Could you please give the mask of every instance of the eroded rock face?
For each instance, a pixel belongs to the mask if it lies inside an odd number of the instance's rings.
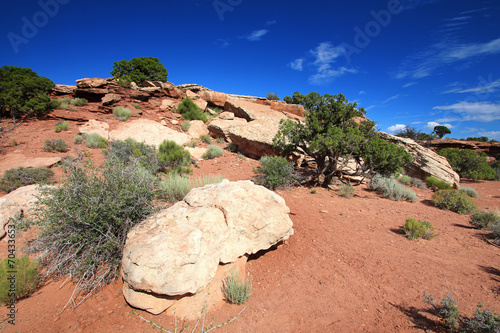
[[[145,142],[150,145],[154,145],[157,147],[165,140],[173,141],[180,145],[185,145],[192,138],[188,135],[166,127],[159,123],[152,120],[144,119],[136,119],[138,120],[128,121],[120,124],[118,128],[110,132],[109,135],[110,140],[124,140],[128,138],[131,138],[139,142]]]
[[[74,93],[77,87],[73,85],[67,85],[57,84],[52,88],[52,92],[56,94],[57,95],[69,95]]]
[[[4,198],[12,201],[18,205],[23,212],[25,217],[29,217],[33,214],[38,198],[41,194],[40,190],[40,186],[36,184],[31,185],[23,186],[11,192],[3,197]]]
[[[6,226],[11,218],[13,218],[20,213],[21,213],[21,209],[19,205],[18,205],[13,201],[4,197],[0,198],[0,239],[2,239],[6,234],[5,226]]]
[[[109,139],[109,123],[99,121],[92,119],[85,124],[78,127],[79,133],[85,133],[89,134],[92,133],[96,133],[98,134],[107,140]]]
[[[280,121],[276,119],[263,117],[253,121],[249,122],[243,126],[232,126],[228,131],[228,136],[230,140],[238,146],[240,150],[250,157],[259,158],[266,155],[276,155],[276,151],[274,150],[272,141],[279,129]]]
[[[250,181],[224,182],[194,189],[179,203],[152,216],[135,227],[129,232],[123,254],[122,271],[124,281],[135,291],[172,297],[198,293],[205,288],[215,276],[219,263],[230,263],[236,261],[239,257],[255,253],[288,238],[293,234],[292,223],[288,215],[289,210],[282,198],[273,192]],[[150,300],[143,308],[151,307]]]
[[[405,171],[409,176],[424,179],[429,176],[433,176],[449,183],[455,187],[459,187],[460,177],[451,167],[449,163],[445,157],[439,155],[431,150],[420,145],[411,139],[403,138],[382,132],[378,132],[381,138],[389,142],[395,143],[399,146],[404,147],[406,152],[410,154],[413,158],[412,162],[411,162],[405,166]]]

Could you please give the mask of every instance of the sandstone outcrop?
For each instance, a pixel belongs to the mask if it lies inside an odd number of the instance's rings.
[[[288,216],[289,210],[282,198],[273,192],[247,181],[230,182],[225,179],[222,183],[214,184],[192,190],[181,202],[150,217],[135,227],[129,232],[123,254],[122,267],[122,275],[129,288],[152,297],[158,297],[163,309],[155,307],[155,313],[159,313],[172,305],[165,298],[173,299],[198,293],[206,288],[215,276],[220,263],[231,263],[244,256],[269,248],[278,242],[288,239],[293,233],[292,222]],[[151,297],[143,306],[134,297],[134,306],[146,309],[151,308]],[[132,293],[128,291],[123,293],[128,300],[127,295]]]
[[[57,84],[52,88],[52,92],[57,95],[69,95],[74,93],[77,87],[73,85],[67,85]]]
[[[0,200],[0,239],[2,239],[6,234],[5,226],[8,224],[11,218],[15,218],[17,215],[21,213],[21,208],[13,201],[7,198],[3,197]]]
[[[400,147],[404,147],[406,152],[410,154],[413,158],[412,162],[411,162],[405,166],[405,171],[409,176],[424,179],[429,176],[433,176],[449,183],[455,187],[459,187],[460,178],[458,174],[453,170],[445,157],[439,155],[433,151],[420,145],[411,139],[403,138],[382,132],[378,132],[381,138],[389,142],[394,143]]]
[[[80,134],[85,133],[89,134],[92,133],[96,133],[98,134],[107,140],[109,139],[109,123],[99,121],[92,119],[85,124],[78,127],[78,130]]]
[[[138,120],[128,121],[120,124],[118,128],[109,132],[109,140],[124,140],[128,138],[131,138],[139,142],[145,142],[150,145],[153,145],[157,147],[165,140],[173,141],[180,145],[184,145],[190,141],[191,137],[184,133],[179,132],[164,126],[161,124],[152,120],[144,119],[136,119]]]

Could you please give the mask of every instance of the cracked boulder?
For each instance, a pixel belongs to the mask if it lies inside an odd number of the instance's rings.
[[[123,254],[122,265],[122,275],[128,289],[124,294],[135,306],[146,310],[152,308],[150,296],[144,307],[137,303],[138,296],[132,299],[134,292],[142,293],[141,299],[147,294],[152,297],[157,297],[162,306],[154,308],[156,313],[161,312],[174,304],[165,302],[165,298],[190,296],[206,289],[216,274],[219,264],[233,263],[243,256],[253,254],[261,250],[268,249],[280,241],[288,239],[293,233],[292,222],[288,215],[289,211],[283,198],[271,191],[250,181],[224,182],[194,189],[181,202],[150,217],[135,227],[129,232]]]

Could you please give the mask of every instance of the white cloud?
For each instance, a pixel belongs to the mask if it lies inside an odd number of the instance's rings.
[[[362,90],[361,92],[360,90],[358,94],[361,95],[365,95],[366,93],[366,92]]]
[[[462,118],[453,118],[453,117],[436,120],[439,122],[455,121],[459,120],[464,121],[470,121],[489,122],[497,120],[500,120],[500,104],[496,104],[491,102],[473,102],[461,101],[452,105],[444,106],[436,106],[432,108],[436,110],[450,111],[454,113],[458,114],[462,116]]]
[[[271,21],[267,21],[266,24],[268,26],[276,24],[278,22],[275,20],[269,20]]]
[[[391,126],[386,129],[390,132],[394,132],[393,133],[395,132],[404,130],[406,127],[406,125],[402,124],[398,124]]]
[[[247,40],[252,41],[260,41],[262,37],[268,33],[270,31],[266,29],[260,29],[262,30],[257,30],[252,32],[251,34],[246,37]]]
[[[466,89],[460,88],[454,88],[444,92],[445,93],[470,93],[483,94],[496,92],[500,86],[500,79],[499,79],[495,81],[491,82],[491,76],[490,78],[490,82],[486,81],[487,80],[481,77],[480,79],[481,81],[479,85],[475,87]]]
[[[303,65],[304,59],[300,58],[294,60],[288,64],[291,68],[298,71],[302,71],[303,69]]]
[[[315,84],[322,84],[327,82],[334,78],[338,77],[344,74],[345,73],[357,73],[357,70],[344,67],[341,67],[337,69],[333,69],[328,65],[324,67],[319,69],[317,73],[313,75],[309,78],[309,82]]]
[[[400,95],[402,94],[397,94],[395,95],[390,97],[384,101],[382,103],[384,104],[390,102],[388,101],[394,100],[402,96]]]
[[[482,131],[484,132],[479,132],[479,136],[485,136],[489,138],[490,139],[500,140],[500,131]]]
[[[430,121],[432,122],[429,122],[423,127],[429,130],[434,130],[434,127],[439,126],[444,126],[450,129],[454,127],[452,125],[448,123],[444,124],[438,123],[440,122],[436,122]]]
[[[407,88],[416,84],[416,82],[410,82],[405,84],[404,83],[403,88]]]
[[[317,72],[309,78],[310,83],[317,84],[322,84],[327,82],[334,78],[342,75],[345,73],[356,73],[358,70],[341,66],[343,67],[334,68],[332,65],[336,60],[336,59],[344,54],[344,48],[341,46],[334,46],[329,42],[323,42],[318,45],[314,50],[310,50],[310,54],[312,54],[315,59],[314,64],[317,68]]]
[[[489,42],[481,43],[466,44],[448,40],[444,40],[434,44],[427,48],[423,51],[408,57],[401,66],[401,70],[396,74],[396,78],[404,78],[409,77],[417,79],[429,76],[438,68],[461,61],[464,61],[474,57],[489,55],[500,53],[500,37]]]

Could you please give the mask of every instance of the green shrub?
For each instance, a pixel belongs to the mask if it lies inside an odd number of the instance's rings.
[[[355,188],[350,184],[344,184],[339,187],[339,195],[342,197],[347,198],[351,198],[355,193]]]
[[[439,155],[446,157],[452,168],[458,173],[461,178],[468,178],[473,180],[488,179],[490,180],[495,178],[495,171],[487,164],[487,156],[484,152],[480,154],[470,149],[463,149],[463,150],[451,148],[446,148],[437,151]]]
[[[229,151],[235,153],[237,153],[239,149],[238,150],[238,146],[235,143],[231,142],[230,142],[226,148]]]
[[[426,221],[418,221],[412,217],[406,219],[406,223],[402,228],[406,236],[411,240],[419,238],[427,239],[431,239],[434,235],[434,229],[431,223]]]
[[[271,92],[267,94],[266,99],[268,100],[275,101],[279,101],[280,99],[280,97],[275,93]]]
[[[474,198],[478,198],[478,194],[476,190],[472,188],[468,187],[460,187],[460,189],[459,190],[465,193],[470,197]]]
[[[87,104],[88,102],[88,100],[84,98],[75,98],[71,100],[70,103],[75,106],[83,106]]]
[[[134,106],[135,108],[140,110],[141,108],[142,110],[142,106],[139,104],[135,104]]]
[[[216,142],[220,144],[225,142],[225,139],[221,137],[217,137],[219,138],[216,138]]]
[[[59,133],[59,132],[68,130],[69,128],[69,123],[66,121],[59,121],[55,126],[55,132]]]
[[[58,100],[50,100],[49,105],[50,108],[52,109],[56,109],[60,107],[61,102]]]
[[[191,122],[189,121],[185,121],[187,122],[183,122],[181,125],[182,132],[183,131],[185,132],[188,131],[191,125]]]
[[[223,177],[220,175],[210,175],[200,176],[193,180],[187,177],[174,173],[169,173],[167,177],[160,182],[158,192],[159,197],[167,201],[172,202],[178,201],[183,199],[187,195],[191,189],[204,186],[209,184],[218,183],[222,181]]]
[[[90,148],[99,148],[103,149],[108,147],[108,143],[106,139],[101,136],[97,133],[83,133],[82,135],[85,141],[86,146]]]
[[[487,228],[499,223],[500,223],[500,216],[492,212],[483,211],[479,211],[474,213],[471,215],[471,224],[479,228]]]
[[[426,185],[421,179],[415,178],[413,178],[412,177],[410,186],[415,187],[422,189],[427,189]]]
[[[204,158],[202,159],[213,159],[219,157],[223,155],[223,149],[218,146],[214,145],[210,145],[205,152],[202,157]]]
[[[410,154],[406,153],[404,147],[400,147],[395,144],[386,141],[376,136],[365,144],[361,145],[362,157],[364,161],[363,166],[366,169],[378,174],[389,176],[394,175],[402,171],[403,166],[404,166],[413,160]]]
[[[71,98],[69,97],[64,97],[57,100],[62,104],[67,104],[67,105],[71,103]]]
[[[402,184],[407,186],[411,186],[411,182],[412,178],[406,175],[404,175],[399,178],[398,177],[398,181]]]
[[[227,301],[234,304],[242,304],[246,302],[250,296],[250,293],[252,286],[251,280],[247,279],[241,282],[240,281],[237,271],[232,271],[228,277],[224,280],[223,289],[224,294]]]
[[[138,57],[128,61],[124,60],[114,62],[113,69],[111,73],[118,83],[118,84],[128,87],[132,81],[139,84],[147,80],[166,82],[167,78],[168,72],[163,65],[157,58],[151,57]]]
[[[406,188],[399,183],[393,178],[384,177],[380,175],[375,175],[371,180],[369,184],[370,188],[380,193],[385,197],[395,201],[405,200],[413,203],[418,201],[418,198],[415,192],[410,189]]]
[[[144,142],[138,142],[131,138],[124,140],[117,140],[110,143],[107,151],[105,152],[108,157],[115,157],[121,160],[123,163],[128,164],[134,161],[137,161],[139,165],[154,173],[159,170],[159,163],[157,153],[155,146],[149,145]]]
[[[70,112],[71,111],[77,111],[77,108],[75,106],[71,105],[69,107]]]
[[[461,214],[467,214],[477,209],[477,205],[468,195],[463,192],[456,190],[440,190],[435,192],[432,198],[432,202],[439,208],[452,211]]]
[[[473,318],[462,317],[462,321],[460,326],[457,331],[459,333],[481,333],[500,332],[500,316],[490,310],[482,310],[482,304],[479,304],[474,313]]]
[[[71,146],[62,139],[49,139],[51,140],[46,140],[42,149],[46,152],[51,152],[55,151],[60,152],[66,152],[70,149],[68,148]]]
[[[497,167],[493,168],[493,169],[495,173],[495,175],[494,179],[498,181],[500,180],[500,167]]]
[[[191,173],[192,171],[190,167],[191,163],[191,156],[189,152],[185,150],[182,146],[177,145],[174,141],[169,141],[165,140],[160,144],[159,148],[158,157],[161,169],[167,172],[184,173]]]
[[[67,103],[61,103],[59,107],[59,108],[64,110],[68,110],[69,106],[69,104]]]
[[[446,190],[451,189],[452,185],[443,180],[437,178],[433,176],[430,176],[426,178],[426,180],[427,186],[430,188],[436,188]]]
[[[157,182],[154,176],[136,163],[125,164],[116,157],[108,157],[101,170],[93,166],[91,160],[69,159],[62,165],[66,176],[65,180],[57,187],[42,188],[36,212],[37,219],[34,223],[41,231],[38,238],[31,243],[28,250],[32,253],[40,254],[41,263],[45,271],[44,277],[57,279],[69,275],[78,280],[76,287],[77,291],[90,292],[103,287],[104,284],[119,276],[119,269],[122,257],[122,253],[128,232],[134,226],[142,221],[155,211],[153,207],[154,192]]]
[[[0,264],[0,304],[7,305],[13,301],[28,297],[30,295],[36,290],[39,280],[39,270],[38,265],[25,256],[26,257],[14,258],[5,258]]]
[[[199,140],[194,138],[190,140],[186,145],[187,147],[194,148],[198,146],[199,142]]]
[[[201,109],[194,103],[192,99],[188,98],[184,98],[179,105],[176,111],[182,115],[182,119],[191,120],[201,120],[206,123],[208,119]]]
[[[124,107],[120,106],[116,106],[113,110],[113,114],[115,118],[121,121],[125,121],[130,118],[131,114],[131,111],[128,109]]]
[[[500,245],[500,223],[496,223],[490,226],[490,230],[495,238],[496,238],[496,244]]]
[[[75,144],[81,144],[83,142],[84,138],[82,135],[78,135],[74,137],[73,142]]]
[[[273,190],[280,187],[284,187],[286,188],[294,184],[296,178],[294,171],[293,163],[280,156],[263,156],[259,161],[261,165],[254,170],[257,174],[256,183],[265,187]]]
[[[19,167],[21,168],[7,170],[2,178],[0,178],[0,190],[8,193],[20,187],[36,183],[44,184],[47,183],[52,183],[52,177],[54,176],[54,172],[47,168],[27,168]]]
[[[212,140],[211,141],[211,136],[208,134],[203,134],[205,135],[201,135],[200,138],[202,141],[203,142],[207,144],[211,144]]]

